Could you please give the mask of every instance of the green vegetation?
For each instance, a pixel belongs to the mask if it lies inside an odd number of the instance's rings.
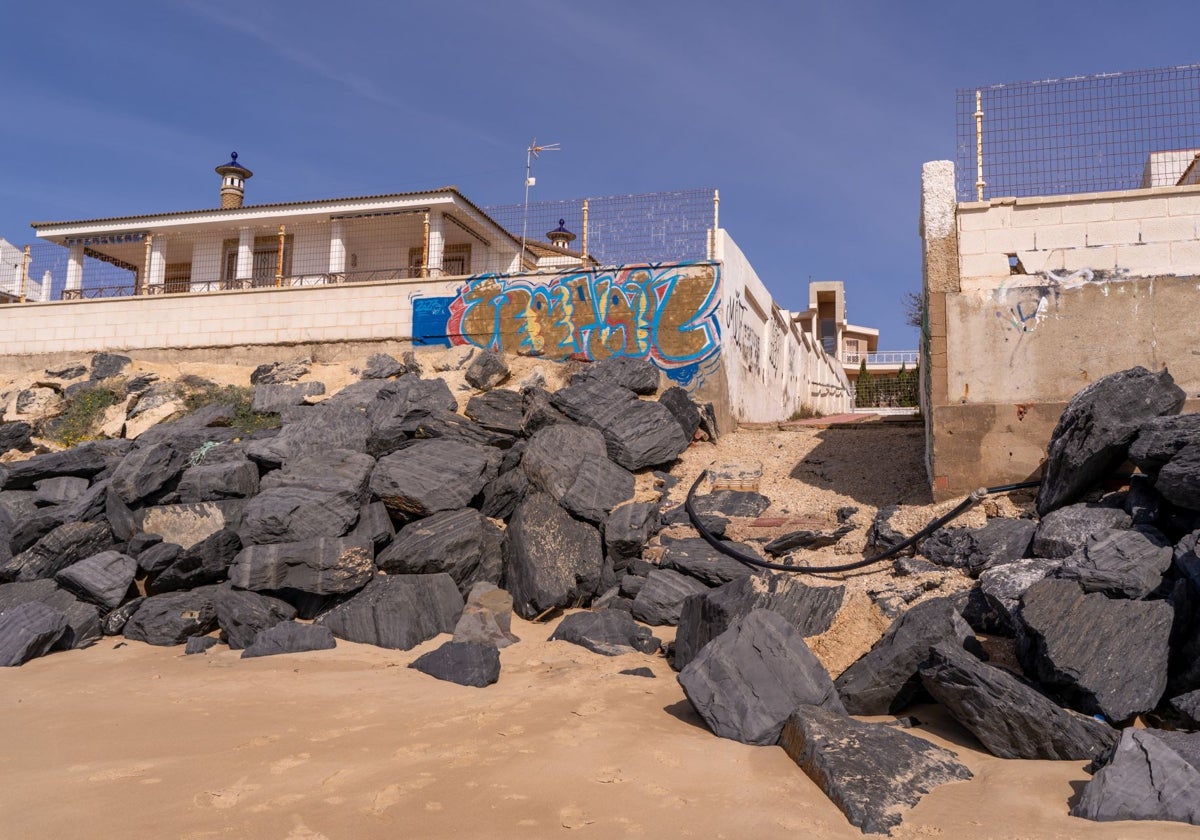
[[[866,360],[864,356],[860,362],[859,374],[856,383],[856,394],[855,405],[859,408],[875,407],[877,395],[873,376],[867,369]]]
[[[789,421],[795,421],[807,419],[819,418],[824,416],[822,412],[814,408],[808,403],[803,404],[790,416]]]
[[[46,426],[46,437],[66,447],[71,447],[88,440],[93,440],[98,437],[97,428],[108,408],[121,402],[125,398],[120,388],[121,383],[113,383],[105,385],[99,385],[76,391],[66,398],[64,410]]]
[[[244,435],[265,429],[278,427],[280,423],[279,415],[270,413],[257,413],[252,410],[253,389],[249,387],[241,387],[232,385],[220,386],[208,381],[203,380],[188,384],[195,388],[184,396],[184,403],[189,413],[210,405],[228,406],[234,410],[230,425]]]

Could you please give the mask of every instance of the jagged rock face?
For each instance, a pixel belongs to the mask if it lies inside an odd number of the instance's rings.
[[[1132,820],[1153,820],[1174,821],[1200,825],[1200,733],[1180,733],[1129,728],[1125,730],[1111,759],[1085,786],[1077,804],[1070,810],[1073,816],[1099,821]]]
[[[261,632],[282,622],[290,621],[296,617],[296,609],[286,602],[254,592],[236,589],[226,585],[219,588],[215,594],[216,619],[223,638],[231,649],[241,649],[250,646]]]
[[[498,650],[490,645],[473,642],[460,642],[451,641],[434,650],[419,657],[408,666],[441,680],[455,683],[459,685],[481,688],[496,682],[500,675],[500,662]]]
[[[660,568],[650,572],[634,599],[632,606],[633,617],[644,623],[657,626],[673,626],[678,625],[684,602],[688,597],[706,592],[709,587],[695,578],[666,568]]]
[[[297,458],[262,479],[260,492],[246,503],[239,532],[244,543],[254,545],[299,541],[321,537],[334,538],[343,536],[352,528],[368,495],[368,483],[376,465],[374,459],[364,453],[341,450],[333,450]]]
[[[1166,370],[1154,374],[1141,366],[1104,376],[1072,397],[1051,436],[1044,475],[1037,499],[1038,513],[1044,515],[1074,501],[1125,460],[1142,424],[1155,417],[1177,414],[1187,396]]]
[[[245,647],[241,656],[247,658],[332,649],[336,647],[336,641],[330,629],[324,626],[300,624],[293,621],[283,621],[258,633],[252,642]]]
[[[375,569],[372,545],[363,539],[348,538],[320,538],[292,543],[247,546],[238,553],[228,571],[229,580],[237,587],[258,591],[291,590],[319,595],[338,595],[353,592],[367,585],[374,577]]]
[[[573,421],[599,430],[604,437],[609,458],[629,471],[670,463],[685,450],[689,443],[670,411],[659,403],[640,400],[632,391],[593,378],[556,392],[551,403]]]
[[[607,359],[589,364],[576,373],[572,378],[572,384],[581,383],[591,380],[598,380],[619,387],[627,389],[638,395],[652,395],[657,391],[661,375],[659,370],[650,360],[626,356],[613,356]]]
[[[661,643],[647,628],[638,624],[626,611],[609,609],[600,609],[575,613],[564,618],[551,636],[550,640],[562,640],[582,646],[600,655],[613,656],[634,652],[651,653],[657,651]]]
[[[1145,473],[1154,475],[1182,449],[1200,439],[1200,413],[1162,416],[1146,420],[1139,426],[1137,435],[1129,450],[1129,460]]]
[[[376,562],[380,569],[390,574],[424,574],[444,572],[451,576],[464,594],[478,581],[498,583],[502,573],[502,554],[503,532],[475,509],[465,508],[457,511],[444,511],[406,525],[387,549],[378,556]]]
[[[1087,714],[1102,714],[1111,721],[1121,721],[1156,707],[1166,687],[1170,632],[1174,613],[1167,603],[1111,599],[1100,593],[1085,594],[1078,584],[1068,580],[1046,579],[1031,586],[1021,598],[1020,618],[1030,642],[1021,658],[1026,673],[1057,693],[1073,707]]]
[[[1155,482],[1155,488],[1163,498],[1175,505],[1192,510],[1200,510],[1200,439],[1179,450],[1161,469]]]
[[[514,610],[524,618],[531,619],[547,610],[589,601],[599,594],[604,574],[604,560],[599,532],[591,525],[574,519],[547,494],[534,491],[514,511],[505,538],[506,586],[514,598]]]
[[[821,706],[839,714],[846,713],[828,673],[808,648],[800,634],[786,619],[768,610],[754,610],[708,644],[679,674],[678,679],[689,700],[714,734],[749,744],[764,745],[775,744],[789,715],[800,705]]]
[[[496,451],[454,441],[433,439],[416,441],[402,449],[380,458],[370,479],[370,490],[380,498],[394,516],[405,518],[420,518],[440,511],[461,509],[468,506],[470,502],[497,473],[500,459]]]
[[[1132,519],[1123,509],[1090,504],[1075,504],[1058,509],[1043,517],[1037,527],[1032,544],[1033,557],[1046,558],[1067,558],[1084,547],[1089,537],[1103,530],[1129,528]]]
[[[1001,758],[1064,760],[1090,760],[1104,754],[1115,742],[1119,733],[1103,722],[1062,708],[1008,672],[980,661],[962,649],[942,644],[934,647],[919,670],[924,687],[957,720],[977,737],[989,752]]]
[[[317,622],[326,626],[339,638],[394,649],[407,650],[440,633],[452,633],[463,609],[464,601],[451,577],[445,574],[425,575],[382,575],[375,578],[358,594],[319,617]]]
[[[508,379],[511,371],[501,355],[488,351],[483,351],[477,355],[468,367],[465,376],[467,383],[477,389],[487,391],[496,387]]]
[[[13,557],[0,568],[0,581],[28,581],[53,577],[56,573],[78,561],[108,549],[112,544],[112,535],[107,523],[68,522],[52,530],[29,549]]]
[[[123,632],[127,638],[159,646],[168,646],[184,644],[189,636],[204,635],[216,628],[216,614],[215,599],[218,586],[205,586],[193,590],[152,596],[146,598],[138,609],[126,623]]]
[[[63,634],[68,623],[66,614],[58,609],[38,601],[29,601],[10,608],[0,614],[0,667],[18,666],[49,651]]]
[[[542,429],[532,436],[522,455],[521,466],[533,486],[550,494],[559,504],[578,517],[599,523],[617,506],[633,497],[635,483],[633,474],[609,460],[602,435],[597,430],[569,424],[557,424]]]
[[[1111,597],[1144,598],[1161,585],[1164,573],[1171,567],[1173,550],[1171,545],[1162,534],[1155,529],[1149,527],[1139,530],[1112,529],[1093,534],[1082,549],[1066,559],[1059,573],[1059,577],[1077,581],[1085,592],[1102,592]]]

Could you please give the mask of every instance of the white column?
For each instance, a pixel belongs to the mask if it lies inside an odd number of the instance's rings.
[[[252,277],[253,267],[254,233],[251,228],[242,228],[239,232],[238,252],[236,266],[236,280],[248,280]]]
[[[150,262],[147,274],[147,284],[149,293],[161,293],[165,276],[167,237],[159,235],[151,236],[151,243]]]
[[[68,292],[80,290],[82,286],[84,251],[84,247],[82,244],[70,246],[67,266],[65,287],[64,291]]]
[[[443,264],[445,239],[444,234],[444,223],[443,214],[435,212],[430,214],[429,235],[429,248],[428,259],[429,275],[432,279],[444,276]]]
[[[328,272],[332,274],[339,274],[345,272],[346,266],[347,251],[344,239],[344,224],[342,220],[331,221]]]

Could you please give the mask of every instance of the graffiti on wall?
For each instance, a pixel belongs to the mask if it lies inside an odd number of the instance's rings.
[[[697,375],[714,367],[711,363],[720,355],[720,326],[716,315],[720,297],[718,265],[708,263],[629,266],[611,270],[578,272],[549,279],[488,274],[470,278],[453,298],[420,298],[413,301],[414,343],[468,345],[516,354],[541,356],[558,361],[573,358],[597,361],[615,356],[649,358],[677,383],[692,384]]]

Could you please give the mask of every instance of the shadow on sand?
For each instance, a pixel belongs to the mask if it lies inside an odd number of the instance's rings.
[[[933,502],[925,467],[925,441],[923,428],[918,425],[871,425],[833,426],[818,433],[819,444],[790,471],[791,478],[848,496],[860,503],[876,507],[891,505],[927,505]]]

